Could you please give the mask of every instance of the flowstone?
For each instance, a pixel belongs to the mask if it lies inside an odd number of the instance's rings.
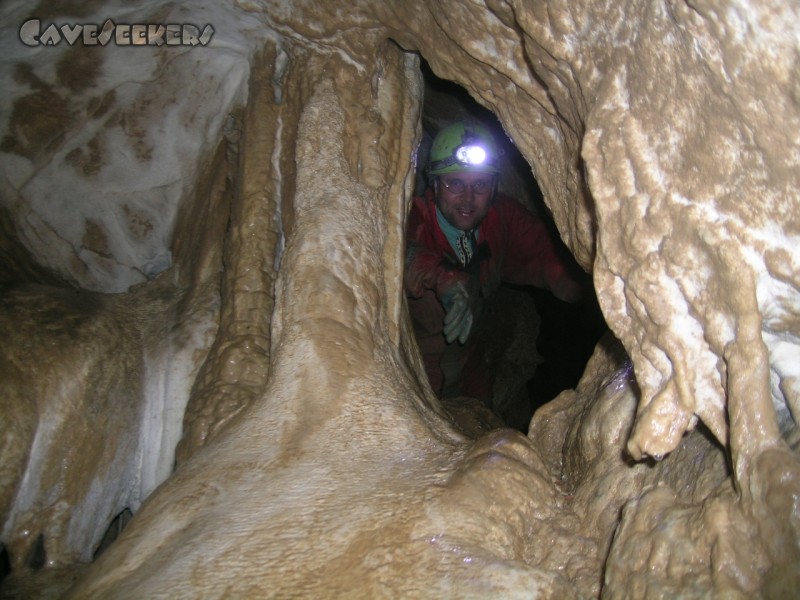
[[[59,596],[80,572],[72,597],[322,596],[327,597],[642,597],[681,596],[782,597],[800,587],[798,413],[800,406],[800,94],[795,73],[800,7],[789,1],[615,2],[423,0],[349,3],[347,9],[316,1],[172,4],[153,0],[132,7],[102,2],[31,7],[20,0],[2,4],[0,75],[0,291],[5,309],[3,440],[0,499],[3,545],[12,566],[1,594]],[[418,52],[438,76],[460,84],[498,118],[533,170],[563,240],[593,279],[600,305],[614,335],[600,344],[581,381],[535,414],[528,438],[479,418],[464,432],[428,388],[406,317],[401,282],[404,221],[414,183],[422,91]],[[25,46],[17,29],[33,14],[49,22],[211,23],[216,33],[206,46]],[[82,574],[111,518],[126,507],[137,513],[119,539]]]

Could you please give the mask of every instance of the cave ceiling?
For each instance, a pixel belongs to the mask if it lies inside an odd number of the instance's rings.
[[[228,596],[419,597],[636,597],[690,596],[783,597],[800,584],[798,418],[800,411],[800,91],[797,74],[800,9],[794,2],[407,1],[170,3],[152,0],[131,6],[122,2],[3,3],[0,35],[0,285],[3,321],[0,498],[9,598],[48,589],[73,597]],[[492,114],[529,166],[563,242],[591,278],[610,333],[598,346],[580,383],[537,411],[527,436],[508,429],[465,431],[428,388],[407,319],[402,289],[403,233],[424,126],[442,117],[423,113],[422,60]],[[69,43],[47,25],[103,25],[110,19],[123,32],[123,24],[193,24],[197,44]],[[112,518],[128,509],[136,515],[118,541],[87,567]]]

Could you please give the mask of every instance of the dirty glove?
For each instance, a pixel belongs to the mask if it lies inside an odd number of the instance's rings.
[[[472,310],[469,295],[466,288],[462,282],[457,282],[443,293],[441,300],[446,312],[444,320],[444,327],[443,331],[447,343],[451,343],[457,339],[461,344],[465,343],[469,335],[473,320]]]

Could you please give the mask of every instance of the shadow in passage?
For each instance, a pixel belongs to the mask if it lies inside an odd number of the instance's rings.
[[[549,291],[520,286],[502,285],[494,297],[480,331],[475,332],[479,344],[482,364],[492,375],[492,398],[479,403],[451,397],[445,403],[451,413],[457,412],[464,417],[473,406],[476,418],[493,426],[500,422],[526,433],[532,416],[536,409],[556,397],[561,391],[575,387],[598,340],[608,328],[598,307],[589,276],[582,271],[563,244],[529,165],[508,137],[494,114],[474,101],[464,89],[455,83],[438,78],[423,59],[421,68],[425,85],[425,98],[422,115],[423,136],[418,153],[417,195],[422,195],[428,182],[424,172],[432,139],[440,129],[457,120],[478,121],[491,131],[498,145],[501,156],[499,191],[513,197],[544,223],[552,238],[557,241],[563,260],[569,264],[575,278],[582,283],[586,295],[574,305],[561,301]],[[500,421],[492,420],[486,409],[500,417]],[[445,391],[445,398],[456,395]]]

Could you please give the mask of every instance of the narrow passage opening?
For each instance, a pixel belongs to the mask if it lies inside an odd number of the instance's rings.
[[[431,147],[438,133],[451,124],[459,121],[479,123],[492,135],[499,153],[497,192],[512,197],[538,218],[555,245],[560,260],[567,264],[574,278],[582,284],[584,294],[577,302],[569,303],[557,298],[551,290],[504,282],[481,301],[480,314],[466,344],[441,344],[437,351],[418,329],[417,339],[434,389],[444,400],[446,407],[472,405],[489,410],[505,424],[525,432],[535,410],[557,396],[561,391],[575,387],[598,340],[607,329],[591,285],[591,278],[582,271],[561,241],[530,166],[505,133],[496,116],[472,99],[463,87],[435,76],[423,59],[421,65],[425,86],[422,120],[423,134],[417,159],[416,195],[420,198],[428,194],[428,200],[440,205],[432,177],[427,176],[425,169],[431,159]],[[410,300],[412,319],[418,325],[421,306]],[[489,386],[479,373],[483,368],[489,373]],[[480,396],[480,402],[463,400]],[[502,260],[496,252],[490,260]],[[439,190],[445,178],[439,175]],[[440,375],[444,381],[433,382]],[[435,375],[437,361],[440,367]],[[432,226],[430,218],[426,226]]]

